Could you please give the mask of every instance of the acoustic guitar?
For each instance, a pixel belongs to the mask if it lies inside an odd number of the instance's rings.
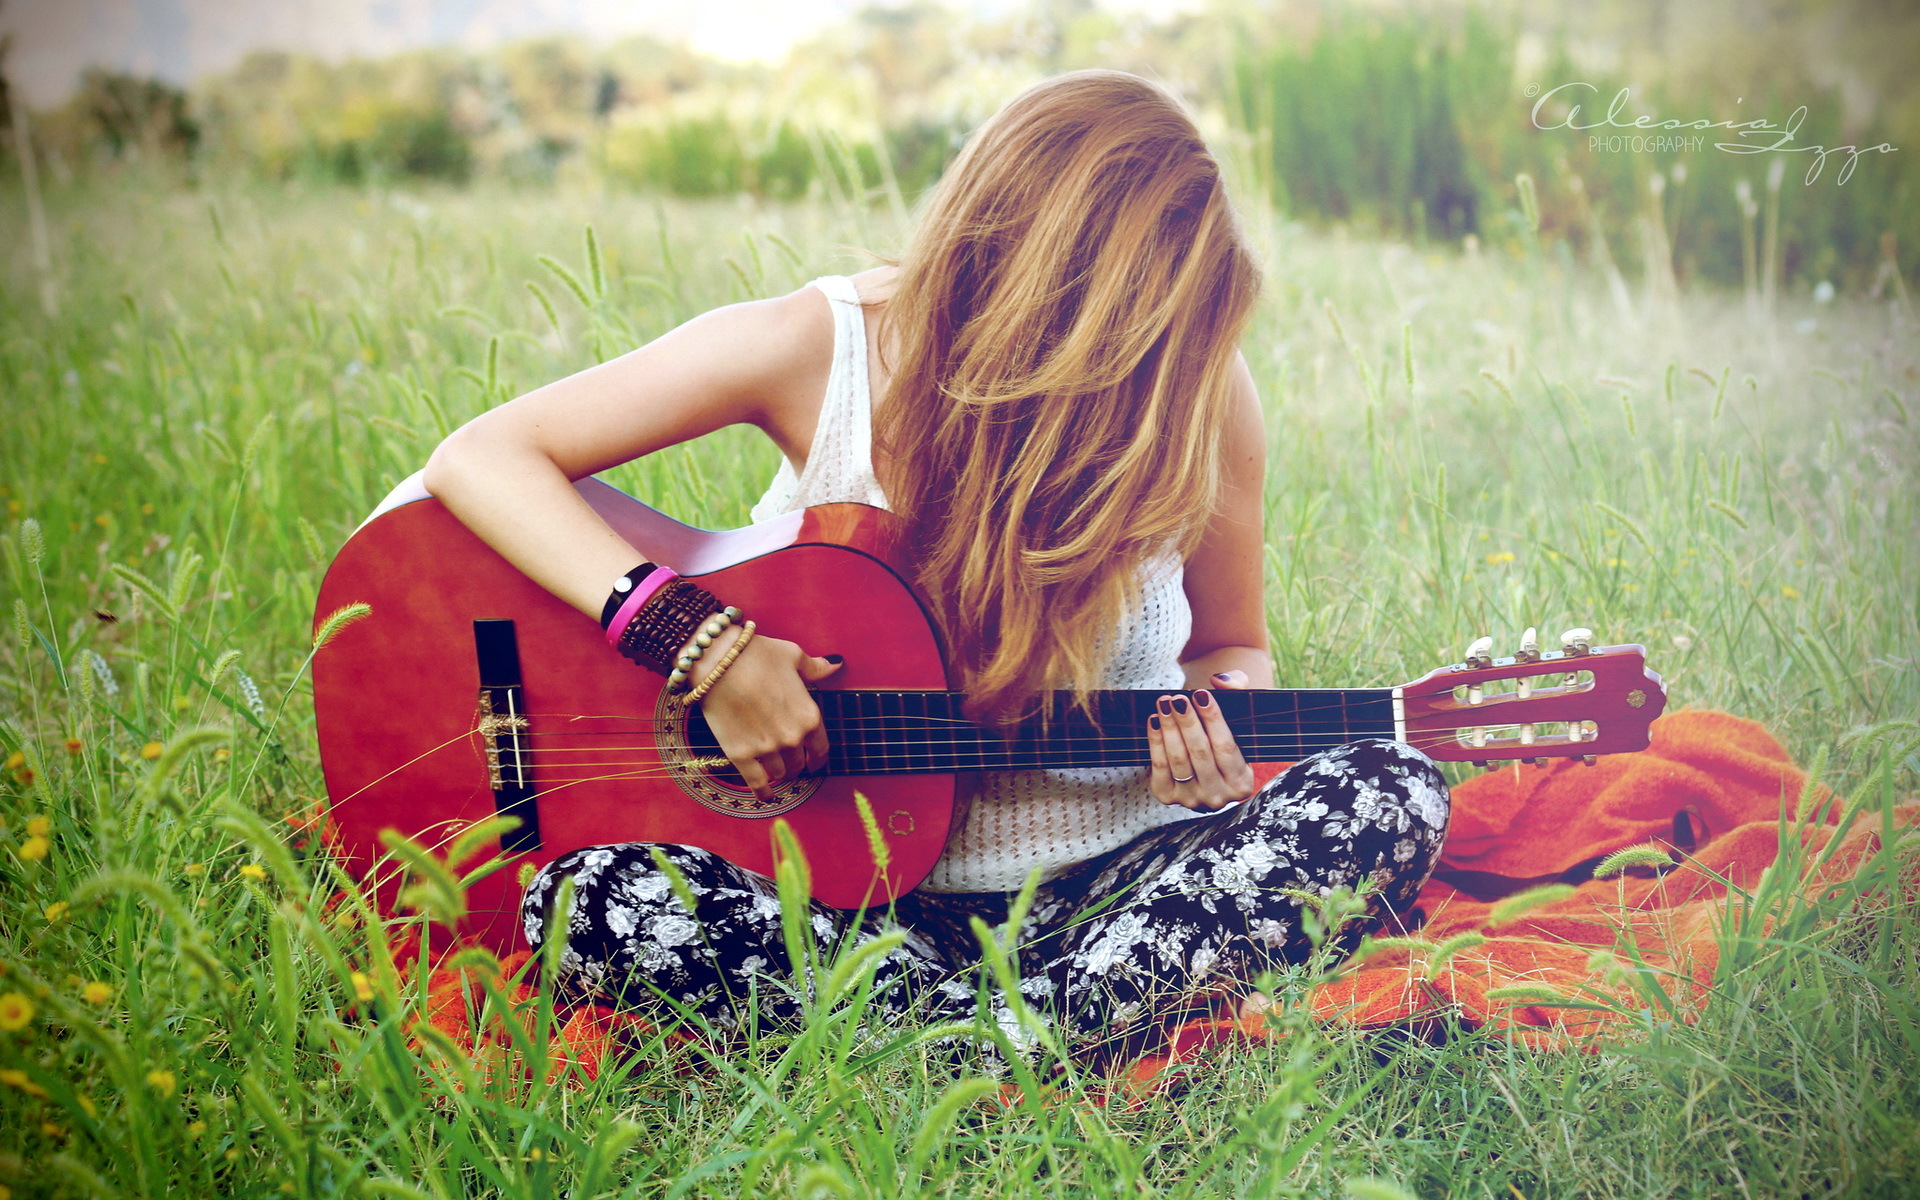
[[[815,898],[840,908],[882,904],[919,883],[944,849],[962,776],[977,771],[1147,765],[1146,719],[1159,692],[1095,692],[1091,715],[1062,706],[1049,726],[1006,737],[966,722],[933,624],[895,550],[895,517],[862,504],[827,504],[733,531],[703,531],[670,518],[595,479],[575,484],[587,503],[627,540],[746,612],[767,633],[846,660],[815,692],[832,750],[825,770],[780,783],[771,798],[755,797],[721,755],[697,708],[607,647],[599,625],[523,576],[424,492],[417,475],[400,485],[339,551],[320,588],[315,627],[344,605],[366,602],[372,613],[342,629],[315,659],[313,675],[320,752],[335,826],[356,869],[375,873],[386,829],[441,847],[473,823],[503,812],[521,820],[496,848],[510,863],[473,886],[468,931],[504,947],[520,937],[514,915],[524,870],[582,846],[634,840],[698,845],[762,874],[774,869],[773,817],[786,820],[808,860]],[[1638,645],[1595,646],[1577,629],[1555,650],[1524,643],[1514,656],[1494,658],[1482,637],[1464,659],[1397,688],[1217,690],[1218,705],[1250,763],[1285,763],[1359,738],[1394,737],[1441,761],[1546,761],[1642,749],[1666,695]]]

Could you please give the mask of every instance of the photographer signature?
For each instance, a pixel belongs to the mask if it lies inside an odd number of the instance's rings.
[[[1795,145],[1797,133],[1808,112],[1807,105],[1798,106],[1783,125],[1762,119],[1741,122],[1700,120],[1694,121],[1669,120],[1657,121],[1645,114],[1626,120],[1621,117],[1629,101],[1630,88],[1622,87],[1613,97],[1603,119],[1581,124],[1581,104],[1573,103],[1563,120],[1542,125],[1540,112],[1552,98],[1571,89],[1583,89],[1597,94],[1600,89],[1587,82],[1564,83],[1539,95],[1530,113],[1533,125],[1541,130],[1566,129],[1582,131],[1604,128],[1644,130],[1729,130],[1738,141],[1714,142],[1714,148],[1732,154],[1805,153],[1812,155],[1804,180],[1809,186],[1820,177],[1830,155],[1844,155],[1836,180],[1837,186],[1848,182],[1862,154],[1898,152],[1896,147],[1886,142],[1868,146]],[[1526,88],[1528,96],[1538,92],[1537,84]]]

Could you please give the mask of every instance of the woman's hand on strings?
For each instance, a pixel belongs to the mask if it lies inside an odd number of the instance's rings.
[[[719,747],[755,794],[763,798],[771,796],[776,783],[826,766],[829,745],[819,709],[807,687],[840,669],[838,657],[810,656],[796,643],[758,634],[699,704]],[[688,683],[695,685],[731,642],[720,638],[701,660]]]
[[[1201,688],[1189,696],[1175,693],[1158,698],[1156,713],[1149,718],[1148,739],[1152,764],[1150,793],[1163,804],[1178,804],[1190,809],[1213,810],[1250,797],[1256,790],[1255,778],[1209,691]],[[1244,691],[1249,685],[1247,673],[1235,670],[1212,676],[1216,688]]]

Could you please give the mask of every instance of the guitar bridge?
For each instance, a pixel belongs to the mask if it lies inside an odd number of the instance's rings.
[[[541,843],[528,732],[514,622],[508,619],[477,619],[473,623],[480,684],[478,699],[478,729],[485,751],[489,787],[494,793],[496,813],[519,817],[521,824],[501,837],[501,848],[509,854],[539,850]]]

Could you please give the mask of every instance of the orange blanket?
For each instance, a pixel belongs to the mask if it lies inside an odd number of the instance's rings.
[[[1427,918],[1413,939],[1395,940],[1311,995],[1312,1008],[1323,1019],[1372,1028],[1395,1026],[1426,1034],[1445,1021],[1464,1028],[1488,1027],[1538,1047],[1578,1046],[1618,1028],[1624,1012],[1559,1005],[1552,997],[1620,999],[1627,1013],[1641,1006],[1624,980],[1630,944],[1686,1016],[1703,1001],[1719,961],[1717,934],[1730,884],[1750,890],[1779,855],[1783,810],[1819,869],[1798,883],[1809,894],[1851,877],[1880,849],[1879,820],[1855,820],[1823,862],[1841,804],[1794,766],[1781,744],[1756,723],[1717,712],[1685,711],[1657,719],[1646,752],[1603,757],[1593,768],[1565,760],[1545,769],[1508,767],[1471,779],[1453,790],[1453,819],[1442,861],[1416,904]],[[1266,1019],[1193,1021],[1173,1032],[1166,1051],[1134,1065],[1133,1081],[1146,1082],[1169,1066],[1221,1042],[1265,1037]],[[1569,893],[1500,924],[1497,901],[1526,888],[1557,882],[1574,885]],[[1619,850],[1650,844],[1671,852],[1667,865],[1649,861],[1605,880],[1591,877],[1600,860]],[[1909,802],[1896,809],[1897,825],[1920,826],[1920,803]],[[1441,948],[1463,935],[1467,947],[1447,956]]]
[[[1453,790],[1453,823],[1440,867],[1417,901],[1426,921],[1412,941],[1373,955],[1312,994],[1313,1010],[1328,1021],[1427,1032],[1446,1022],[1465,1027],[1487,1026],[1540,1047],[1575,1045],[1609,1031],[1623,1018],[1613,1011],[1561,1006],[1551,1001],[1596,992],[1626,1000],[1633,993],[1620,979],[1626,963],[1613,953],[1628,937],[1671,996],[1689,1009],[1701,1002],[1717,964],[1716,922],[1724,911],[1728,883],[1750,888],[1779,854],[1780,815],[1809,813],[1816,819],[1801,828],[1813,856],[1826,848],[1840,805],[1795,767],[1780,743],[1755,723],[1719,712],[1669,713],[1655,722],[1648,751],[1604,757],[1593,768],[1565,760],[1545,769],[1508,767],[1470,780]],[[553,1058],[595,1072],[635,1019],[590,1006],[573,1012],[554,1038]],[[1165,1052],[1139,1061],[1129,1075],[1143,1083],[1211,1045],[1267,1036],[1264,1019],[1192,1021],[1171,1032]],[[429,982],[428,1018],[465,1047],[486,1040],[468,1026],[473,981],[463,972],[440,971]],[[1878,821],[1856,821],[1805,888],[1816,889],[1852,876],[1879,848]],[[1569,894],[1498,924],[1499,897],[1555,880],[1575,885]],[[1652,843],[1673,854],[1603,881],[1591,878],[1596,862],[1618,850]],[[1468,932],[1485,938],[1438,961],[1440,946]],[[1920,802],[1900,807],[1900,824],[1920,825]],[[516,1005],[533,997],[524,983],[512,993]],[[512,973],[525,958],[517,954],[502,965]]]

